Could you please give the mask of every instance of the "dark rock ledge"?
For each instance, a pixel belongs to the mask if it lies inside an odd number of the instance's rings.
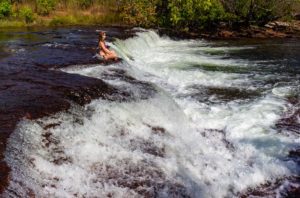
[[[16,125],[22,118],[35,119],[61,111],[67,110],[72,102],[82,105],[88,103],[93,99],[100,98],[112,100],[125,98],[124,94],[100,80],[73,74],[70,74],[52,70],[38,69],[19,71],[12,71],[10,68],[9,72],[1,71],[0,74],[0,195],[8,184],[9,169],[4,160],[4,152],[6,147],[6,143],[9,136],[14,130]]]
[[[61,68],[76,64],[84,65],[97,64],[106,64],[95,59],[91,58],[95,53],[98,34],[97,29],[107,31],[109,35],[108,40],[115,38],[125,39],[134,36],[136,31],[121,27],[104,27],[97,27],[85,28],[77,27],[73,28],[47,29],[32,29],[0,30],[0,36],[3,40],[0,44],[0,196],[7,186],[9,182],[9,168],[4,160],[4,154],[6,147],[7,140],[19,121],[24,118],[31,119],[36,119],[69,109],[72,102],[83,106],[92,100],[100,98],[110,100],[126,100],[130,99],[130,94],[120,90],[107,84],[102,80],[64,72],[53,70],[53,68]],[[44,43],[59,43],[63,45],[45,47]],[[22,53],[17,53],[9,49],[22,49]],[[9,53],[4,54],[7,50]]]

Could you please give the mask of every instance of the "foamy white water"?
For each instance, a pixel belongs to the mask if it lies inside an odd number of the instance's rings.
[[[153,31],[140,32],[136,37],[125,40],[119,40],[110,44],[125,61],[109,66],[98,65],[91,67],[71,67],[63,71],[99,78],[114,86],[131,93],[135,99],[125,102],[114,102],[103,100],[96,100],[82,108],[74,105],[70,112],[63,112],[53,116],[33,121],[23,120],[9,140],[6,156],[6,161],[12,169],[11,175],[12,179],[6,195],[24,197],[32,192],[39,197],[193,197],[217,198],[222,197],[237,197],[248,189],[253,188],[268,181],[272,181],[297,174],[299,168],[295,162],[287,158],[288,152],[300,143],[300,137],[294,134],[287,136],[276,132],[275,124],[290,107],[285,98],[295,88],[293,84],[273,88],[257,82],[266,79],[272,79],[272,75],[252,75],[245,73],[223,72],[222,68],[244,68],[255,67],[256,63],[240,59],[229,59],[220,54],[212,56],[212,52],[256,49],[250,46],[242,47],[213,47],[212,43],[202,40],[190,40],[174,41],[166,37],[161,37]],[[123,76],[132,76],[139,80],[152,83],[152,89],[116,75],[121,70]],[[219,67],[220,71],[205,70],[206,67]]]

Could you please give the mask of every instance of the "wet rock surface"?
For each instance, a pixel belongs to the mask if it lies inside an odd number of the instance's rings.
[[[300,133],[300,109],[298,108],[296,108],[300,106],[300,100],[299,96],[294,96],[296,97],[290,97],[288,100],[292,108],[287,111],[283,116],[276,124],[276,128],[280,130],[282,132],[280,133],[285,133],[287,131],[292,132],[299,135]]]
[[[54,70],[54,68],[60,68],[75,64],[80,64],[85,65],[94,63],[101,64],[98,60],[92,58],[96,51],[97,41],[97,30],[101,29],[107,31],[109,36],[109,40],[115,37],[122,38],[126,38],[132,36],[134,32],[130,32],[123,28],[113,27],[102,27],[98,28],[92,28],[54,29],[21,29],[1,30],[0,33],[0,136],[0,194],[4,190],[8,183],[8,179],[9,169],[4,161],[4,152],[6,148],[7,139],[14,130],[17,124],[22,118],[35,119],[53,114],[59,111],[63,111],[68,109],[73,102],[82,105],[89,103],[92,99],[101,98],[111,100],[122,100],[127,97],[126,93],[122,92],[98,79],[86,77],[74,74],[70,74]],[[51,144],[51,136],[45,133],[45,145]]]
[[[299,197],[300,192],[299,181],[300,183],[300,178],[297,176],[294,177],[278,179],[277,181],[273,182],[268,182],[254,189],[249,189],[246,193],[239,195],[240,198],[257,197],[257,198],[268,197],[276,197],[291,198],[295,198]]]

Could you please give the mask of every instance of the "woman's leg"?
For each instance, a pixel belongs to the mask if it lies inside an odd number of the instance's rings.
[[[113,51],[110,52],[112,53],[106,54],[106,58],[108,59],[112,59],[117,60],[118,57],[117,56],[115,52]]]
[[[117,53],[116,55],[115,51],[111,51],[111,54],[115,56],[116,57],[117,57]]]
[[[112,51],[112,53],[113,53],[115,57],[114,56],[114,60],[118,60],[118,56],[115,51]]]
[[[101,57],[105,58],[103,59],[106,60],[107,60],[106,55],[103,51],[99,51],[101,52],[99,53]]]

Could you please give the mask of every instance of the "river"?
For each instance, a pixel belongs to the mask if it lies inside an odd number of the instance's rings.
[[[42,65],[49,70],[101,79],[107,84],[130,95],[130,99],[96,99],[83,106],[71,102],[70,109],[36,119],[22,119],[8,139],[5,155],[5,161],[11,169],[9,185],[3,195],[7,197],[25,197],[33,194],[39,197],[200,197],[207,198],[234,197],[287,197],[296,189],[300,188],[299,176],[300,116],[300,39],[249,39],[229,40],[177,39],[162,35],[153,30],[134,29],[134,37],[109,40],[108,44],[123,60],[119,62],[107,65],[100,64],[93,58],[97,37],[94,29],[79,28],[58,30],[62,36],[56,37],[44,30],[38,32],[39,39],[9,37],[2,41],[2,51],[14,54],[14,59],[10,60],[5,53],[0,57],[13,67],[12,61],[26,65]],[[108,31],[108,37],[115,35]],[[22,37],[28,34],[18,32]]]

